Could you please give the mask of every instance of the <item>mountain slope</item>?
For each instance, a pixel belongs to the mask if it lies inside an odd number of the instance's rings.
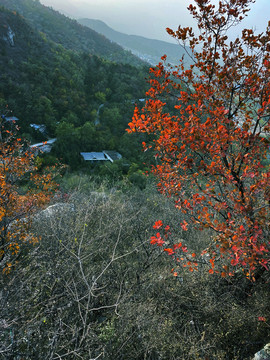
[[[124,156],[132,158],[136,152],[140,157],[141,149],[139,145],[126,139],[125,130],[132,117],[135,99],[143,98],[147,87],[145,80],[148,72],[148,67],[137,67],[127,64],[112,62],[101,57],[84,52],[69,50],[49,39],[45,34],[34,29],[28,21],[18,13],[12,12],[0,6],[0,115],[6,111],[6,104],[19,119],[18,125],[23,136],[36,143],[45,140],[44,135],[37,131],[30,124],[45,125],[48,137],[57,137],[55,144],[54,154],[75,168],[80,162],[80,152],[107,150],[117,150]],[[51,30],[51,38],[55,36]],[[97,115],[99,120],[97,125]]]
[[[100,20],[88,19],[79,19],[78,22],[83,25],[88,26],[88,27],[105,36],[109,39],[117,43],[122,46],[126,49],[131,50],[135,54],[141,58],[148,61],[153,64],[157,64],[162,56],[166,53],[168,61],[173,64],[177,64],[180,58],[185,54],[185,50],[181,46],[177,44],[172,44],[164,41],[149,39],[141,36],[133,35],[129,35],[116,31],[111,28],[106,24]],[[189,62],[188,58],[186,55],[185,59],[188,64]]]
[[[49,7],[42,5],[39,1],[29,0],[0,0],[0,4],[11,11],[15,11],[23,16],[30,26],[39,32],[44,33],[47,39],[51,40],[56,43],[61,45],[65,48],[71,50],[90,53],[107,59],[112,61],[132,64],[142,66],[143,62],[129,52],[124,51],[122,47],[112,42],[96,32],[89,28],[81,25],[74,20],[70,19]]]

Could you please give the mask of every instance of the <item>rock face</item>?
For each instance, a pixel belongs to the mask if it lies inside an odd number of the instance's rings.
[[[270,343],[268,343],[263,349],[256,353],[254,359],[252,360],[270,360]]]
[[[45,218],[55,217],[61,215],[63,215],[63,213],[74,212],[74,206],[73,204],[65,203],[57,203],[47,207],[47,208],[41,211],[37,214],[35,215],[36,219]]]
[[[15,34],[10,27],[11,26],[8,26],[8,30],[6,36],[3,36],[3,39],[11,45],[9,46],[14,46],[14,38]]]

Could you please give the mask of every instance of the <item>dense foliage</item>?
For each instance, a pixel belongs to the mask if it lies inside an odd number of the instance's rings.
[[[19,14],[11,12],[2,7],[0,13],[0,42],[1,46],[0,59],[0,100],[2,105],[8,104],[13,113],[20,119],[19,125],[24,136],[34,143],[51,138],[57,137],[53,154],[64,162],[75,168],[82,165],[81,152],[107,150],[118,150],[123,156],[128,158],[128,163],[133,162],[135,157],[140,164],[139,146],[133,136],[127,142],[125,129],[133,112],[134,102],[143,97],[146,89],[145,80],[147,73],[147,68],[123,64],[125,60],[122,50],[117,48],[120,62],[116,63],[97,56],[99,52],[95,49],[90,49],[86,52],[77,52],[72,49],[63,41],[63,47],[52,40],[54,32],[54,26],[49,23],[58,24],[66,24],[62,29],[63,34],[73,31],[74,23],[56,12],[38,4],[26,6],[30,2],[24,1],[19,7],[25,15],[26,9],[38,15],[41,20],[49,14],[47,26],[52,36],[36,30],[28,16],[27,20]],[[30,127],[30,124],[45,125],[47,130],[46,135]],[[107,52],[111,52],[105,39],[101,38],[98,43],[103,45]],[[13,43],[9,42],[8,35],[9,30],[14,34]],[[80,25],[78,31],[84,29]]]

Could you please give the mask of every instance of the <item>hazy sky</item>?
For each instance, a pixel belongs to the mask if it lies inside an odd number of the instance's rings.
[[[166,27],[177,28],[180,23],[183,26],[194,26],[193,20],[186,8],[193,1],[187,0],[39,0],[45,5],[50,6],[65,13],[71,17],[79,18],[80,17],[97,19],[102,20],[114,29],[129,34],[141,35],[146,37],[169,41],[170,39],[165,30]],[[257,0],[255,4],[251,5],[251,10],[247,19],[245,19],[244,27],[249,27],[256,28],[259,32],[264,30],[270,17],[270,0]]]

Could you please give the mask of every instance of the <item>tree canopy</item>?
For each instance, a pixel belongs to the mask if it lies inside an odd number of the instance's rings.
[[[264,33],[256,34],[252,29],[244,29],[241,36],[232,40],[228,38],[228,30],[241,22],[249,10],[252,0],[222,0],[217,7],[209,0],[195,0],[195,5],[190,5],[188,9],[198,23],[198,35],[189,27],[178,27],[177,31],[167,28],[167,32],[185,46],[188,45],[186,56],[193,60],[193,64],[187,67],[183,57],[178,66],[173,67],[166,63],[166,55],[155,68],[151,68],[150,88],[147,93],[148,100],[143,110],[135,109],[133,120],[129,125],[129,132],[139,132],[151,134],[153,140],[142,144],[145,150],[153,147],[157,161],[153,171],[159,179],[158,189],[174,199],[176,207],[184,213],[189,214],[190,223],[200,229],[211,228],[215,234],[204,252],[210,255],[210,273],[220,272],[222,276],[233,275],[236,269],[241,269],[247,277],[255,279],[259,269],[269,269],[269,214],[270,175],[269,166],[270,52],[270,22]],[[197,269],[199,254],[186,255],[182,244],[176,243],[172,247],[164,249],[177,260],[186,259],[191,270]],[[161,231],[164,227],[161,222],[154,226],[160,231],[151,241],[165,247],[168,231]],[[168,111],[167,102],[174,102],[174,108]],[[190,224],[186,222],[180,225],[186,230]]]
[[[15,134],[6,129],[7,125],[1,120],[0,137],[0,267],[2,271],[9,272],[11,268],[17,261],[24,245],[37,242],[38,238],[29,231],[32,219],[32,215],[43,205],[50,199],[51,192],[55,186],[53,179],[53,172],[49,172],[45,174],[38,173],[35,165],[33,152]],[[23,188],[24,182],[28,185]]]

